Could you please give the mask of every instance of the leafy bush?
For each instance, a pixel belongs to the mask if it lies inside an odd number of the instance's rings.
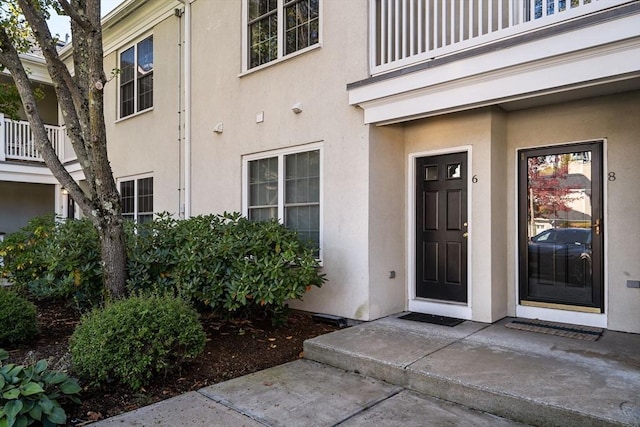
[[[52,216],[33,219],[26,227],[15,233],[8,235],[4,242],[0,243],[0,256],[4,256],[4,267],[0,267],[0,271],[8,278],[18,291],[37,298],[47,298],[58,297],[74,300],[81,307],[91,306],[101,302],[103,292],[101,274],[99,243],[97,232],[88,220],[76,220],[56,223]]]
[[[25,341],[36,335],[37,331],[37,319],[35,306],[30,302],[10,290],[0,287],[0,343],[7,343],[11,344]]]
[[[81,403],[77,396],[81,389],[76,379],[68,377],[65,373],[48,370],[47,360],[40,360],[34,365],[27,366],[12,364],[3,365],[2,362],[8,358],[8,353],[0,348],[0,425],[9,427],[14,426],[25,426],[38,422],[44,426],[65,425],[67,420],[66,414],[59,401]]]
[[[130,290],[168,289],[174,291],[193,303],[233,314],[244,311],[282,314],[289,299],[299,299],[313,286],[321,286],[324,280],[313,248],[277,221],[253,222],[236,213],[219,215],[198,216],[185,220],[177,220],[164,213],[151,222],[137,225],[127,222],[126,228],[128,284]],[[4,272],[19,290],[24,290],[38,298],[52,297],[73,298],[80,307],[101,305],[103,297],[98,236],[88,220],[69,221],[57,224],[50,218],[31,221],[25,229],[8,236],[4,243],[0,243],[0,256],[5,256]]]
[[[176,220],[164,215],[152,222],[137,226],[137,233],[132,243],[128,245],[129,287],[134,290],[152,288],[158,285],[175,290],[181,295],[193,302],[233,313],[242,310],[263,310],[278,314],[282,312],[290,299],[299,299],[313,286],[321,286],[325,278],[319,272],[319,264],[312,247],[304,242],[292,231],[275,221],[253,222],[236,213],[226,213],[222,215],[197,216],[187,220]]]
[[[147,384],[159,373],[166,373],[186,360],[195,357],[204,350],[205,336],[196,311],[181,299],[168,296],[136,296],[109,304],[103,309],[97,309],[82,318],[70,340],[73,369],[81,376],[95,383],[118,382],[137,390]]]
[[[6,235],[4,241],[0,242],[0,257],[4,258],[0,268],[0,275],[8,279],[13,285],[13,289],[23,293],[27,288],[30,282],[46,273],[46,251],[47,239],[55,232],[55,224],[53,216],[35,218],[17,232]]]

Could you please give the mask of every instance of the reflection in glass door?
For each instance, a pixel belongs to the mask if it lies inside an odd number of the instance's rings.
[[[558,304],[581,307],[589,311],[601,312],[603,288],[602,269],[603,258],[602,189],[601,142],[520,151],[519,163],[519,223],[520,257],[520,303],[526,305],[551,306]]]

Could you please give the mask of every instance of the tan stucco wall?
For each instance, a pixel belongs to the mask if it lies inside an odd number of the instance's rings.
[[[406,229],[406,159],[404,153],[404,130],[402,126],[388,126],[386,127],[371,127],[369,146],[369,274],[370,297],[369,304],[370,317],[374,319],[405,310],[407,301],[406,270],[406,260],[405,256],[407,227]],[[395,277],[390,277],[393,270]]]
[[[122,43],[125,49],[150,34],[154,36],[154,80],[153,109],[121,120],[117,119],[118,103],[118,78],[114,79],[105,86],[105,114],[109,154],[115,178],[120,179],[148,173],[154,180],[154,211],[159,212],[166,211],[178,216],[180,207],[179,192],[180,145],[179,141],[180,107],[179,85],[180,81],[180,19],[172,15],[154,27],[152,31],[134,35]],[[118,68],[118,58],[120,51],[116,51],[105,57],[104,67],[108,76],[113,68]],[[135,15],[129,19],[136,22]],[[144,7],[137,12],[144,13]]]
[[[26,226],[29,220],[35,217],[50,214],[54,214],[54,185],[38,184],[32,184],[12,182],[0,182],[0,232],[7,233],[11,233],[17,231],[22,227]]]
[[[605,196],[605,295],[609,329],[639,333],[640,329],[640,289],[626,288],[626,280],[640,280],[640,202],[640,194],[638,188],[640,181],[640,129],[640,92],[606,96],[510,113],[507,129],[509,154],[508,161],[508,189],[509,235],[515,236],[516,212],[515,189],[516,149],[572,142],[606,139],[604,169],[606,173],[615,173],[615,181],[604,180]],[[516,283],[515,254],[516,246],[511,244],[508,252],[509,283]],[[511,286],[509,299],[511,303],[509,313],[514,314],[515,287]]]
[[[241,76],[241,1],[199,0],[193,3],[193,55],[192,128],[192,214],[242,210],[242,159],[244,155],[320,142],[322,149],[323,270],[329,281],[320,289],[314,289],[306,295],[303,303],[293,302],[292,307],[365,320],[370,318],[368,242],[369,166],[368,126],[363,125],[362,110],[348,105],[346,83],[367,77],[367,2],[322,1],[322,23],[332,30],[323,32],[321,47]],[[291,108],[297,102],[302,103],[302,112],[295,115]],[[217,134],[212,130],[220,121],[224,127],[223,133]],[[256,123],[257,112],[264,112],[264,122]]]

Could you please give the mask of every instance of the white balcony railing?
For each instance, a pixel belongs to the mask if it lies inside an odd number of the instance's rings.
[[[0,156],[0,161],[7,160],[19,160],[26,161],[43,162],[34,140],[29,123],[26,121],[14,121],[0,114]],[[63,126],[57,126],[45,125],[48,136],[58,156],[63,162],[75,159],[75,153],[65,153],[72,150],[64,149],[69,146],[66,134],[66,128]]]
[[[370,0],[370,44],[371,48],[370,57],[371,74],[373,75],[493,42],[519,34],[629,2],[629,0]]]

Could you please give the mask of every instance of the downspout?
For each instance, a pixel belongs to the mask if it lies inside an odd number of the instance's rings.
[[[184,16],[184,39],[183,43],[184,59],[184,93],[185,91],[184,102],[184,218],[187,219],[191,217],[191,4],[193,0],[178,0],[185,5]]]

